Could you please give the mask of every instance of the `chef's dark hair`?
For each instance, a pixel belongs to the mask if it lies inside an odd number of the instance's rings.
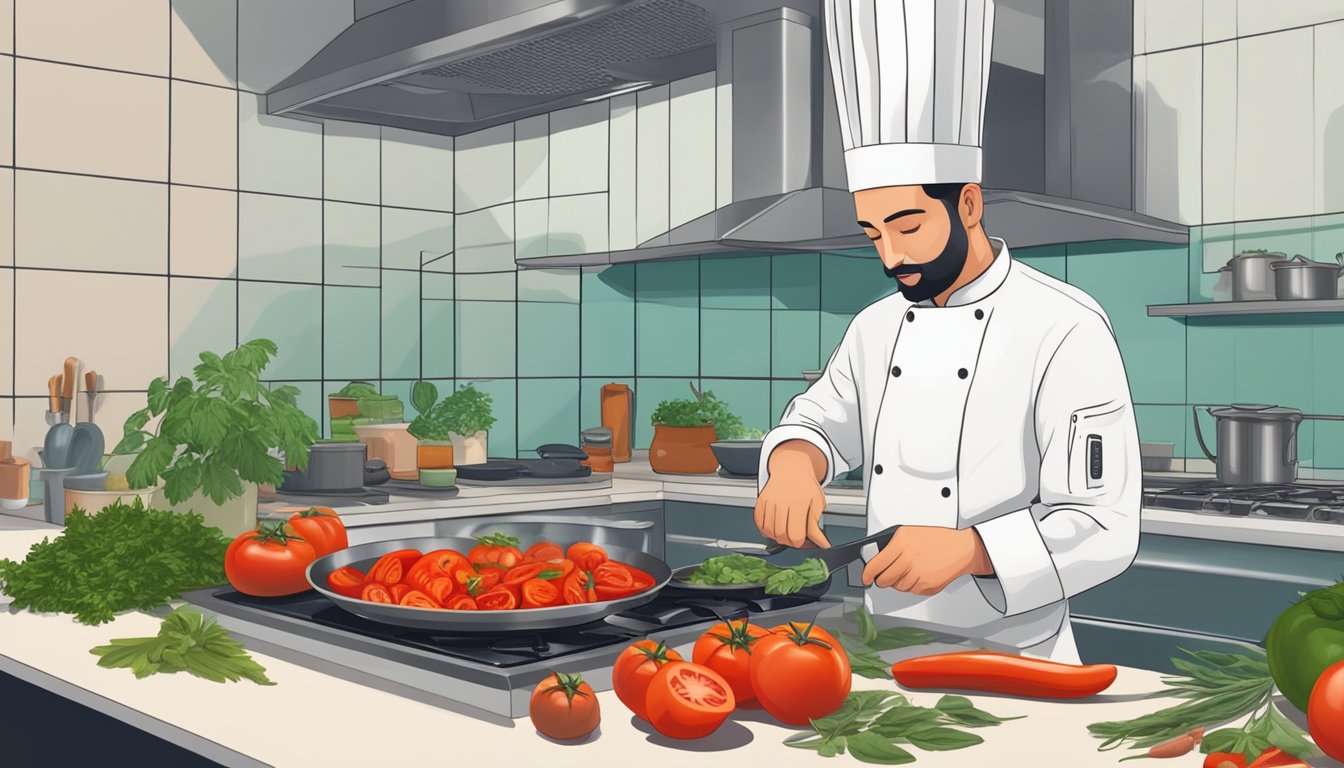
[[[950,204],[955,206],[955,202],[962,190],[967,185],[964,183],[940,183],[938,184],[927,184],[921,185],[924,192],[930,197],[940,200],[946,205]]]

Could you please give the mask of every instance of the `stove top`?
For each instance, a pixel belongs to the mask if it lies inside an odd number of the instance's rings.
[[[1143,497],[1144,507],[1226,516],[1259,517],[1329,523],[1344,523],[1344,484],[1294,484],[1255,486],[1226,486],[1210,480],[1183,483],[1168,487],[1146,488]]]
[[[225,587],[185,593],[181,598],[215,616],[221,625],[253,641],[245,644],[262,652],[363,684],[403,693],[409,690],[437,705],[473,714],[486,713],[508,717],[525,716],[532,688],[551,671],[580,672],[595,690],[611,689],[610,669],[617,656],[631,643],[646,637],[667,641],[670,646],[692,642],[713,623],[749,616],[769,626],[790,621],[811,621],[824,609],[838,605],[835,599],[781,596],[755,601],[705,599],[660,594],[647,604],[587,624],[550,630],[484,634],[428,631],[381,624],[350,614],[316,593],[279,598],[255,598]]]

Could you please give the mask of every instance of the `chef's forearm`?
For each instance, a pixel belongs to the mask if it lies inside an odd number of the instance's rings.
[[[789,474],[806,472],[810,470],[820,484],[827,476],[827,459],[820,449],[806,440],[787,440],[777,446],[769,456],[769,470],[771,474]]]

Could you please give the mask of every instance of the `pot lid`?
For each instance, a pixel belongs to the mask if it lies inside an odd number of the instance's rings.
[[[1281,421],[1286,419],[1299,421],[1302,417],[1302,411],[1294,408],[1265,404],[1233,403],[1229,407],[1216,409],[1210,412],[1216,417],[1246,420]]]
[[[1340,264],[1336,263],[1320,262],[1307,259],[1298,253],[1294,258],[1271,262],[1270,267],[1275,270],[1287,268],[1306,269],[1324,269],[1338,272],[1341,268]],[[1344,257],[1344,253],[1342,255],[1336,258]]]

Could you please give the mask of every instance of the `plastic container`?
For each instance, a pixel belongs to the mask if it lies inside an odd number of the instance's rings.
[[[632,450],[633,397],[629,385],[613,383],[602,386],[600,394],[600,408],[602,425],[612,431],[612,456],[614,462],[627,462],[631,460]]]
[[[10,441],[0,441],[0,509],[13,510],[21,509],[28,505],[31,476],[31,467],[28,461],[12,455],[12,445]]]
[[[454,458],[453,445],[451,441],[420,441],[417,446],[417,465],[420,470],[445,470],[454,468]]]

